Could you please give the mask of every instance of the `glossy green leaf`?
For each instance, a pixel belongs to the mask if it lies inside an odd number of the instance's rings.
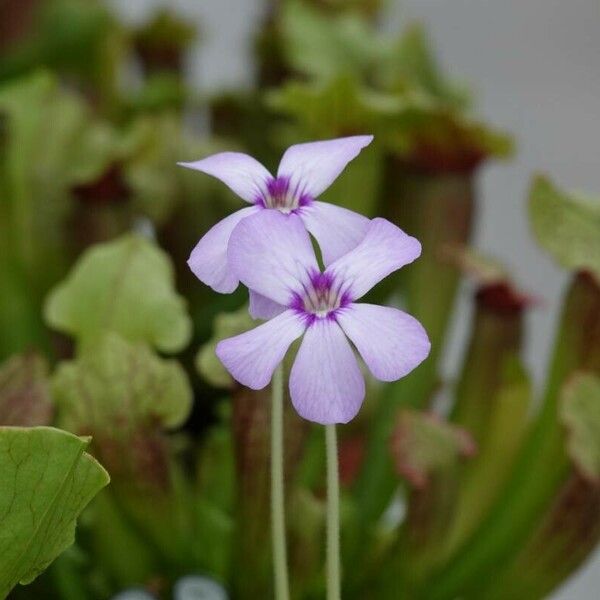
[[[574,464],[584,477],[591,481],[600,482],[600,377],[582,372],[575,375],[567,382],[562,391],[560,410],[561,419],[567,430],[567,438],[568,452]]]
[[[112,332],[85,347],[76,360],[61,363],[53,376],[52,385],[53,396],[57,405],[61,425],[72,431],[103,431],[115,436],[128,433],[144,424],[159,425],[165,428],[173,428],[182,424],[190,413],[192,394],[185,372],[176,361],[159,358],[142,343],[129,343]]]
[[[107,331],[113,331],[132,341],[143,341],[165,352],[176,352],[186,346],[191,334],[191,323],[186,311],[184,299],[178,295],[174,287],[173,268],[166,254],[150,241],[137,235],[126,235],[114,241],[96,246],[87,251],[75,265],[67,279],[52,291],[45,305],[45,316],[49,325],[73,336],[83,342],[94,340]]]
[[[600,199],[587,198],[581,195],[565,193],[544,176],[538,176],[533,182],[529,195],[529,216],[532,230],[540,245],[563,267],[576,270],[589,270],[600,278]]]
[[[32,353],[12,357],[0,366],[0,425],[9,426],[26,426],[49,425],[54,411],[49,391],[48,368],[46,361],[41,356]]]
[[[2,533],[0,540],[0,598],[5,598],[11,589],[19,582],[25,584],[33,580],[64,550],[73,543],[77,517],[99,490],[109,483],[107,472],[85,451],[89,441],[59,430],[48,428],[22,428],[0,427],[0,514],[2,518]]]

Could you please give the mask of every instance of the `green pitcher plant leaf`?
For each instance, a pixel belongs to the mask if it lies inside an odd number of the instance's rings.
[[[17,583],[27,584],[37,577],[62,552],[73,543],[77,517],[99,490],[109,483],[108,475],[101,465],[85,452],[89,439],[81,438],[60,430],[45,427],[33,428],[0,427],[0,510],[2,529],[0,541],[0,598],[5,598]]]
[[[466,457],[473,456],[476,451],[476,447],[468,432],[442,420],[436,416],[414,410],[405,409],[400,412],[392,441],[392,451],[397,471],[409,480],[412,485],[418,488],[426,487],[431,474],[436,471],[447,467]]]
[[[600,483],[600,378],[590,373],[581,372],[570,378],[563,388],[561,396],[560,413],[561,419],[567,430],[567,447],[571,459],[581,475],[590,481]]]
[[[286,58],[296,71],[312,76],[325,79],[343,74],[363,77],[384,56],[388,42],[372,30],[366,21],[356,14],[346,13],[334,17],[327,15],[304,2],[290,1],[284,4],[281,17],[282,37]]]
[[[71,188],[99,175],[111,159],[114,143],[114,134],[111,127],[94,118],[82,99],[60,88],[56,78],[44,71],[11,82],[0,89],[0,114],[3,118],[3,149],[0,164],[0,286],[6,293],[0,294],[0,328],[5,332],[0,343],[0,356],[23,350],[32,344],[44,345],[46,334],[40,316],[40,304],[49,287],[64,275],[68,252],[66,234],[70,208],[69,193]]]
[[[52,390],[59,415],[59,423],[68,430],[79,432],[108,432],[116,437],[121,433],[128,433],[142,425],[159,425],[166,429],[178,427],[185,421],[191,408],[192,394],[186,374],[177,361],[159,358],[145,344],[128,342],[114,333],[108,333],[94,343],[86,345],[75,360],[61,363],[52,378]]]
[[[513,153],[513,141],[509,135],[449,106],[444,102],[418,89],[413,88],[391,92],[376,90],[347,75],[339,75],[328,80],[318,80],[313,82],[291,81],[266,95],[266,102],[275,111],[295,119],[291,130],[298,129],[304,138],[317,137],[332,137],[368,131],[374,134],[376,141],[404,161],[436,170],[467,171],[474,169],[480,162],[488,158],[507,158]]]
[[[166,254],[152,242],[138,235],[129,234],[110,242],[97,245],[86,252],[75,265],[67,279],[52,290],[45,305],[45,318],[49,325],[84,342],[96,339],[106,331],[114,331],[129,340],[145,342],[164,352],[177,352],[187,344],[191,334],[191,321],[186,311],[185,300],[175,291],[173,268]]]
[[[386,89],[400,89],[415,88],[456,109],[465,109],[469,107],[470,99],[467,89],[447,80],[433,52],[425,29],[421,23],[415,23],[406,28],[396,43],[392,45],[381,68],[380,76],[382,83]]]
[[[559,188],[545,176],[540,175],[534,179],[529,194],[529,217],[532,230],[539,243],[554,259],[560,265],[569,269],[591,271],[600,279],[600,199],[592,199],[579,194],[567,193]]]

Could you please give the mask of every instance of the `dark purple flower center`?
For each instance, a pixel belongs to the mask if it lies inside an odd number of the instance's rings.
[[[342,284],[336,281],[332,275],[327,273],[313,272],[310,277],[309,282],[305,287],[302,294],[297,294],[292,303],[292,308],[308,316],[312,319],[318,318],[333,317],[338,309],[342,308],[350,302],[349,296],[343,288]]]
[[[266,185],[266,193],[264,197],[259,199],[258,203],[263,205],[266,208],[270,208],[277,209],[285,213],[289,213],[312,202],[312,198],[301,189],[300,185],[292,185],[289,177],[285,176],[280,176],[269,180]]]

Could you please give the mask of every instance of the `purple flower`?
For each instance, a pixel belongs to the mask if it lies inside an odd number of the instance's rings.
[[[245,218],[256,213],[268,214],[275,211],[298,215],[308,230],[319,243],[325,264],[329,264],[353,248],[363,238],[368,226],[368,219],[344,208],[316,200],[335,180],[349,163],[372,141],[373,136],[356,136],[344,138],[293,145],[284,153],[275,178],[259,162],[247,155],[235,152],[220,153],[196,162],[178,164],[198,170],[218,178],[240,197],[253,205],[235,212],[210,229],[196,245],[188,261],[190,268],[198,278],[218,292],[231,294],[237,287],[240,280],[228,264],[227,251],[230,235],[237,224]],[[251,313],[256,317],[269,318],[268,303],[262,298],[251,298]]]
[[[356,247],[320,271],[309,236],[299,216],[270,211],[266,214],[250,216],[236,227],[229,242],[228,258],[233,273],[250,289],[266,299],[281,313],[253,330],[218,343],[216,352],[219,358],[237,381],[253,389],[265,388],[293,341],[304,336],[291,371],[290,380],[291,400],[301,417],[321,424],[346,423],[357,414],[365,394],[364,379],[349,341],[354,345],[375,377],[389,382],[406,375],[427,357],[430,347],[427,335],[420,323],[408,314],[394,308],[356,302],[377,283],[394,271],[416,259],[421,253],[420,243],[386,220],[377,218],[370,221],[365,235]]]

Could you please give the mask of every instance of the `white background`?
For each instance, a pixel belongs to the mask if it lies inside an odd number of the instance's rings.
[[[481,201],[476,246],[507,264],[523,288],[544,298],[543,306],[529,317],[526,359],[538,383],[542,380],[566,276],[535,245],[529,234],[525,206],[526,191],[533,171],[547,171],[563,187],[585,190],[600,197],[600,0],[389,0],[388,18],[382,25],[392,32],[408,20],[424,19],[447,70],[477,87],[481,115],[516,134],[519,152],[513,162],[486,167],[480,181]],[[169,5],[199,24],[204,32],[204,44],[195,51],[189,65],[190,76],[199,89],[210,90],[249,84],[252,77],[249,47],[252,33],[261,15],[261,0],[112,0],[129,22],[141,22],[153,6]],[[555,595],[555,600],[590,600],[600,597],[600,553],[577,576]],[[464,289],[448,354],[447,373],[453,373],[460,357],[469,319],[469,293]]]

